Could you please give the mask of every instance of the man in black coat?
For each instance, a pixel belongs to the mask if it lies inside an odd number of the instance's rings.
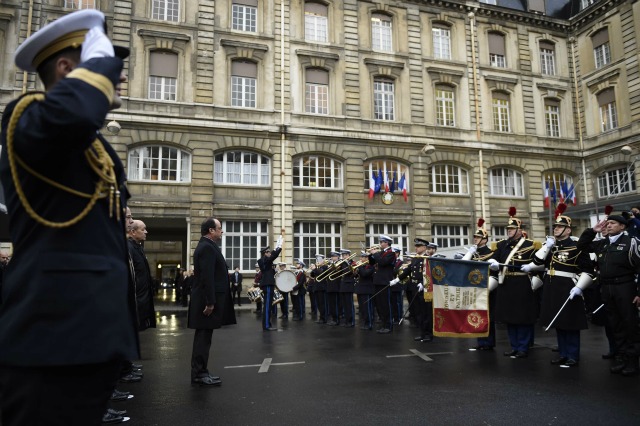
[[[380,251],[369,254],[369,263],[377,268],[373,278],[376,293],[375,300],[376,307],[382,324],[380,329],[376,333],[384,334],[392,332],[393,324],[391,314],[391,296],[390,283],[394,278],[394,266],[396,258],[395,254],[391,248],[392,240],[389,236],[384,235],[380,235],[379,241]]]
[[[231,288],[232,302],[235,306],[236,300],[237,296],[237,302],[238,306],[241,306],[241,296],[243,276],[240,270],[240,266],[236,266],[231,274],[229,274],[229,278],[231,283]]]
[[[3,303],[0,307],[0,378],[2,422],[4,426],[46,424],[99,425],[118,376],[122,360],[138,358],[134,300],[129,293],[128,262],[123,210],[128,195],[124,170],[118,155],[99,132],[109,111],[118,106],[120,85],[126,78],[122,73],[123,61],[104,32],[105,16],[94,8],[67,15],[45,26],[26,40],[16,51],[15,62],[20,69],[30,72],[37,71],[47,93],[27,94],[7,105],[2,118],[0,172],[9,212],[13,257],[5,272],[3,286]]]
[[[268,246],[260,250],[263,257],[258,260],[258,263],[261,273],[260,289],[264,292],[264,306],[262,310],[262,323],[263,331],[275,331],[278,329],[272,326],[272,311],[273,295],[275,287],[275,276],[276,272],[274,268],[274,262],[281,252],[282,237],[279,237],[275,250],[272,252]]]
[[[138,325],[139,331],[156,327],[155,311],[153,297],[152,287],[153,287],[151,274],[148,262],[144,251],[143,244],[146,239],[147,234],[146,225],[141,220],[134,220],[129,231],[128,245],[134,272],[136,300],[138,319]]]
[[[191,362],[191,383],[203,386],[219,386],[221,382],[220,378],[209,374],[208,363],[213,330],[222,326],[236,323],[235,314],[231,300],[228,271],[225,259],[218,245],[221,241],[223,232],[219,220],[212,218],[207,218],[201,225],[201,238],[194,252],[193,258],[194,264],[194,276],[188,313],[188,328],[195,329]]]

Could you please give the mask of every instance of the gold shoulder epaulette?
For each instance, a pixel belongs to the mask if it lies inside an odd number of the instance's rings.
[[[533,245],[534,249],[538,250],[539,249],[542,247],[542,243],[539,241],[533,241]]]
[[[491,245],[490,249],[493,251],[495,251],[497,248],[497,241],[496,243],[495,241],[491,243]]]

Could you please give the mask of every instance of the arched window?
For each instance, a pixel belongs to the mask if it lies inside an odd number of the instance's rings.
[[[554,207],[560,202],[573,205],[577,204],[576,186],[573,182],[573,177],[558,171],[548,171],[543,173],[543,180],[544,202],[545,208],[550,206]]]
[[[304,155],[293,160],[293,187],[314,188],[337,189],[342,189],[342,163],[329,157],[314,155]]]
[[[599,197],[607,197],[625,193],[636,192],[636,187],[635,168],[633,163],[627,168],[619,168],[606,171],[598,176],[598,191]]]
[[[219,184],[248,185],[253,185],[266,186],[270,185],[270,159],[263,155],[254,152],[244,151],[229,151],[215,155],[214,174],[214,183]]]
[[[495,168],[490,170],[490,194],[495,196],[524,197],[523,177],[522,174],[514,170],[505,168]]]
[[[155,145],[151,146],[137,147],[130,150],[128,154],[128,178],[132,181],[155,181],[178,182],[189,182],[191,170],[191,156],[188,152],[172,147]]]
[[[431,189],[432,193],[453,194],[469,195],[468,172],[464,169],[455,165],[447,164],[436,164],[432,166],[431,171],[432,182]]]
[[[316,2],[307,1],[305,4],[305,40],[311,42],[328,42],[328,7],[324,4]]]

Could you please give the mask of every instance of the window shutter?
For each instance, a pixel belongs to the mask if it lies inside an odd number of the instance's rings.
[[[231,73],[234,76],[246,77],[251,78],[257,78],[257,67],[255,63],[248,61],[242,61],[238,60],[232,62],[232,66]]]
[[[175,54],[167,52],[151,52],[150,59],[150,75],[155,76],[177,78],[178,68],[178,56]]]

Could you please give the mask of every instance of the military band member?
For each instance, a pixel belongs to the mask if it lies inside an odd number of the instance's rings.
[[[343,261],[340,266],[340,268],[343,274],[341,278],[340,291],[341,305],[344,311],[345,327],[350,328],[355,326],[355,308],[353,299],[355,280],[355,278],[352,267],[355,262],[349,259],[351,255],[351,251],[346,249],[341,249],[340,252]]]
[[[537,319],[537,303],[528,274],[520,270],[521,266],[532,261],[536,248],[533,241],[527,239],[523,236],[522,221],[515,216],[517,210],[512,207],[509,212],[510,217],[507,224],[507,232],[508,238],[498,242],[492,257],[487,260],[491,263],[490,270],[499,271],[498,280],[499,284],[496,307],[496,320],[505,323],[507,327],[511,349],[503,354],[515,358],[526,358],[534,335],[534,325]]]
[[[412,258],[409,267],[403,270],[398,277],[399,281],[408,278],[413,286],[415,286],[417,294],[413,299],[413,303],[416,307],[417,321],[417,325],[421,335],[414,338],[415,341],[428,342],[433,341],[433,311],[432,302],[425,301],[424,296],[424,264],[427,253],[427,248],[429,244],[426,240],[417,237],[414,241],[416,256]]]
[[[310,314],[313,319],[317,319],[318,308],[317,304],[316,293],[316,288],[315,279],[313,276],[313,272],[316,268],[316,264],[312,263],[309,268],[307,280],[307,291],[309,295],[310,309]]]
[[[334,272],[329,274],[324,280],[326,283],[327,298],[328,314],[328,320],[327,325],[332,326],[337,326],[340,322],[340,307],[339,298],[340,284],[341,278],[330,278],[336,272],[334,268]],[[340,253],[335,251],[330,252],[331,261],[334,265],[339,261]]]
[[[260,270],[259,264],[257,262],[255,265],[255,273],[253,287],[260,287],[260,283],[262,278],[262,273]],[[256,309],[255,313],[260,314],[262,313],[262,305],[263,303],[261,298],[256,299]]]
[[[478,338],[476,346],[469,349],[472,351],[478,351],[493,350],[495,346],[495,319],[494,321],[498,285],[497,276],[497,272],[492,271],[489,280],[488,291],[489,289],[489,335],[486,337]],[[478,227],[473,236],[474,245],[468,251],[462,259],[465,260],[486,261],[492,256],[493,252],[487,245],[489,236],[487,231],[483,227],[484,223],[484,219],[480,218],[477,223]]]
[[[369,264],[368,259],[368,254],[364,251],[360,254],[362,264],[356,269],[357,279],[357,283],[355,286],[355,292],[357,295],[359,310],[360,328],[364,330],[371,330],[373,327],[374,302],[372,297],[374,294],[373,276],[375,269],[373,265]]]
[[[283,298],[282,302],[280,302],[281,315],[280,315],[279,319],[288,320],[289,306],[289,292],[286,292],[279,289],[280,292]],[[283,271],[287,271],[287,264],[281,261],[278,265],[278,269],[276,274]]]
[[[536,252],[532,263],[522,266],[522,271],[528,272],[541,269],[545,270],[541,312],[540,319],[543,325],[549,325],[561,308],[562,310],[552,325],[556,330],[559,354],[559,358],[551,360],[551,364],[566,367],[578,366],[580,351],[580,330],[587,328],[587,320],[583,298],[578,296],[582,296],[582,291],[592,283],[593,273],[593,268],[588,252],[577,249],[577,243],[571,238],[571,217],[559,214],[553,226],[553,237],[547,237],[544,246]],[[568,297],[571,299],[562,307]]]
[[[382,334],[390,333],[393,328],[393,324],[391,316],[391,287],[390,283],[394,278],[394,267],[396,258],[394,253],[391,248],[392,240],[389,236],[383,235],[379,236],[380,251],[374,250],[369,256],[369,263],[376,266],[376,271],[373,277],[373,282],[375,286],[375,303],[380,319],[382,323],[381,328],[376,332]]]
[[[296,276],[296,284],[293,288],[291,297],[293,308],[293,321],[304,320],[306,287],[305,286],[307,278],[305,270],[306,264],[301,259],[297,259],[295,266],[296,266],[295,272]]]
[[[609,323],[613,330],[617,354],[614,364],[611,368],[611,373],[629,376],[637,375],[640,371],[639,361],[640,349],[640,335],[638,313],[637,309],[640,305],[640,292],[637,281],[637,275],[640,271],[640,240],[632,237],[625,233],[628,222],[622,215],[610,215],[607,219],[599,222],[592,228],[585,229],[578,242],[578,249],[586,249],[590,247],[596,254],[602,295]],[[595,235],[606,227],[608,236],[594,243]]]
[[[280,236],[272,253],[269,246],[261,249],[262,258],[257,261],[262,274],[260,285],[260,287],[263,292],[264,306],[262,312],[262,323],[263,331],[275,331],[278,329],[272,326],[272,306],[275,283],[275,275],[274,262],[281,252],[282,238]]]
[[[391,311],[393,323],[397,325],[404,314],[403,311],[403,299],[404,283],[400,281],[399,285],[395,285],[391,286]],[[392,249],[396,258],[394,265],[394,276],[397,277],[404,263],[403,259],[401,255],[401,250],[399,246],[393,244]]]
[[[316,301],[318,309],[318,319],[315,323],[322,324],[327,324],[327,309],[326,286],[326,281],[322,279],[317,278],[330,269],[329,268],[324,255],[316,254],[316,268],[311,273],[311,277],[315,279],[315,287]]]

